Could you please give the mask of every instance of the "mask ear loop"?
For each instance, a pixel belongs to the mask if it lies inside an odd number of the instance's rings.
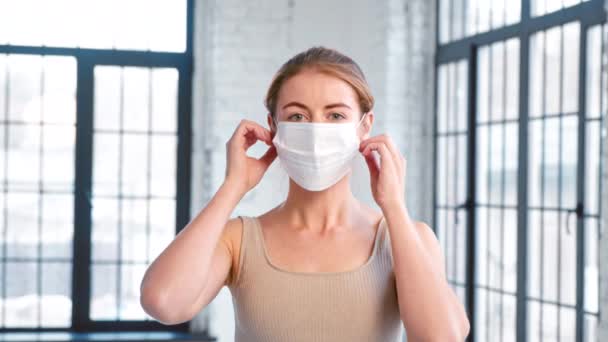
[[[368,113],[367,111],[366,113],[364,113],[362,117],[358,123],[357,124],[355,128],[355,130],[358,134],[359,128],[365,117]]]
[[[274,130],[275,135],[278,131],[278,122],[276,118],[276,115],[273,115],[272,118],[272,123],[273,121],[275,132]]]

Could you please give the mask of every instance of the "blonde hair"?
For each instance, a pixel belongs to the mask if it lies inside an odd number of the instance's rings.
[[[346,82],[351,85],[358,96],[359,100],[359,104],[363,113],[366,113],[372,109],[374,104],[374,98],[369,87],[362,71],[355,61],[347,56],[333,49],[317,46],[297,54],[286,62],[281,67],[274,76],[267,92],[264,103],[271,116],[275,119],[275,113],[278,100],[278,95],[283,83],[300,72],[307,70],[312,70],[336,77]]]

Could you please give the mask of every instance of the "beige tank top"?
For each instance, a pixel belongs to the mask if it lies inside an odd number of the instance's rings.
[[[228,286],[231,292],[235,316],[235,342],[245,342],[336,341],[396,342],[401,340],[404,329],[399,313],[390,242],[386,221],[382,219],[377,230],[372,254],[366,263],[353,270],[338,272],[294,272],[281,269],[271,263],[264,243],[261,226],[257,217],[239,216],[244,223],[240,251],[239,266],[235,273],[234,281]]]

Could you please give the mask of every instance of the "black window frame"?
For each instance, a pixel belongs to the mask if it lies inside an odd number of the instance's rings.
[[[514,38],[519,38],[519,121],[517,216],[517,263],[516,340],[523,342],[527,340],[527,327],[528,237],[528,151],[530,38],[533,34],[558,26],[573,22],[579,22],[580,36],[578,94],[578,156],[576,189],[577,193],[577,207],[567,209],[576,216],[577,271],[576,278],[576,341],[580,342],[584,341],[584,277],[585,247],[584,212],[585,142],[586,112],[585,108],[586,94],[587,32],[592,26],[605,24],[607,19],[604,0],[590,0],[549,13],[537,16],[531,16],[531,0],[521,0],[521,17],[517,23],[489,30],[444,43],[440,43],[440,7],[439,0],[436,7],[436,16],[435,39],[436,43],[434,105],[434,149],[433,156],[434,164],[433,179],[437,180],[437,167],[438,163],[437,142],[438,133],[437,120],[438,96],[437,71],[440,65],[465,59],[468,69],[467,99],[468,147],[466,201],[451,209],[465,212],[467,225],[466,245],[467,249],[466,258],[466,307],[472,329],[467,341],[479,341],[484,338],[476,338],[474,329],[476,300],[475,291],[476,242],[475,221],[477,207],[475,194],[476,146],[476,109],[477,52],[479,47]],[[432,226],[437,234],[437,210],[442,208],[437,202],[438,182],[434,181]]]
[[[175,230],[176,234],[190,221],[191,180],[192,96],[194,0],[186,0],[186,46],[184,52],[172,52],[129,50],[10,45],[0,45],[0,54],[21,54],[41,56],[48,55],[73,57],[76,61],[76,122],[74,204],[74,228],[72,266],[72,319],[70,327],[0,328],[2,333],[21,332],[107,332],[132,331],[166,331],[185,332],[189,331],[189,322],[173,325],[166,325],[154,320],[91,320],[89,316],[91,295],[91,231],[92,227],[91,208],[91,197],[93,158],[94,67],[103,65],[125,67],[174,68],[178,71],[177,126],[176,196]]]

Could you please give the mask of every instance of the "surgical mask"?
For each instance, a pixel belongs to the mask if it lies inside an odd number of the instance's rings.
[[[359,122],[336,123],[280,122],[276,123],[277,131],[272,142],[276,148],[280,163],[293,181],[303,188],[312,191],[320,191],[328,188],[335,184],[352,170],[352,163],[358,152],[360,142],[357,133],[358,128],[367,113],[365,113]]]

